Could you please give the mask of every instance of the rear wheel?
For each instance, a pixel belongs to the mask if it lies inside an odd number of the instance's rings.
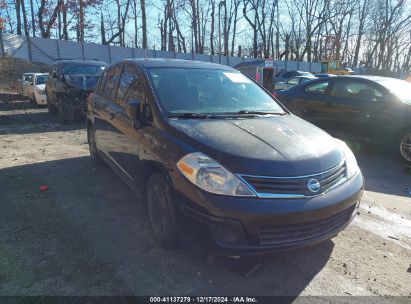
[[[146,191],[146,198],[150,227],[153,237],[158,244],[166,248],[171,248],[177,246],[179,239],[179,234],[172,197],[172,186],[162,173],[154,173],[148,179]]]
[[[70,102],[61,98],[59,98],[57,107],[57,113],[59,121],[62,124],[69,124],[73,123],[74,119],[74,110]]]
[[[411,163],[411,129],[408,129],[406,130],[400,134],[399,139],[397,146],[398,148],[399,146],[400,155],[406,162]]]

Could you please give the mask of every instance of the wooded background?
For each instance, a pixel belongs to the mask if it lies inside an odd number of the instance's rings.
[[[94,42],[109,45],[126,46],[138,48],[152,48],[165,51],[190,52],[212,55],[220,54],[233,56],[316,62],[326,59],[338,59],[346,66],[355,67],[360,66],[399,73],[408,73],[411,69],[411,0],[227,0],[223,1],[209,0],[0,0],[0,25],[4,31],[21,35],[68,40]]]

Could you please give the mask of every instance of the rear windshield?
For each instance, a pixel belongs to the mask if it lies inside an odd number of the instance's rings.
[[[393,94],[400,98],[404,103],[411,104],[411,83],[404,81],[405,80],[393,79],[388,78],[385,80],[377,80],[377,82],[386,88]]]
[[[92,75],[99,76],[103,72],[105,68],[104,66],[94,65],[73,64],[65,64],[63,67],[63,74],[68,75],[66,74],[76,75],[74,74],[83,75]]]
[[[47,80],[48,76],[46,75],[42,75],[40,76],[36,76],[36,84],[38,85],[45,84]]]
[[[277,104],[273,98],[257,85],[241,73],[236,71],[204,69],[162,68],[151,68],[149,71],[151,81],[161,104],[170,113],[183,113],[187,112],[194,113],[220,114],[227,113],[235,113],[242,110],[267,112],[284,113],[281,107]]]

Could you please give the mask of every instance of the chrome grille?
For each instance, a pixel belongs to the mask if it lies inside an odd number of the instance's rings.
[[[293,198],[314,196],[321,194],[345,181],[346,177],[346,167],[344,162],[326,171],[319,173],[310,175],[294,177],[275,177],[263,176],[239,175],[256,193],[259,197],[274,198]],[[310,191],[308,185],[309,181],[314,179],[319,182],[320,186],[319,190],[316,192]]]
[[[343,211],[324,219],[302,223],[283,225],[266,225],[260,227],[260,245],[276,245],[309,240],[314,239],[338,229],[340,227],[350,220],[356,206],[355,204]]]

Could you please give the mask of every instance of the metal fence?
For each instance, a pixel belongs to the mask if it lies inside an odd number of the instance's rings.
[[[211,55],[191,53],[187,53],[171,52],[147,49],[111,46],[92,43],[82,43],[71,41],[23,36],[7,33],[3,33],[0,37],[0,56],[6,55],[17,58],[25,59],[31,61],[49,64],[53,63],[57,59],[93,59],[103,61],[109,64],[112,64],[127,58],[146,58],[172,58],[219,63],[230,66],[234,66],[244,62],[256,61],[254,58],[235,57],[219,55]],[[282,69],[309,71],[315,73],[321,72],[321,64],[319,63],[300,61],[285,61],[273,60],[274,64]]]

